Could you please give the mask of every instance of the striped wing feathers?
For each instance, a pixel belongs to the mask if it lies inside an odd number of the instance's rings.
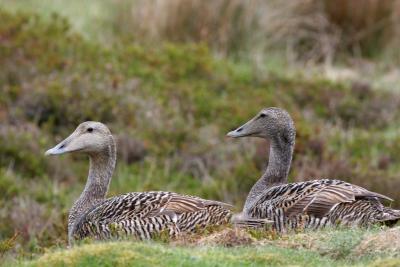
[[[205,206],[201,199],[196,199],[196,198],[178,195],[176,194],[167,199],[163,202],[158,205],[158,207],[150,211],[145,217],[153,217],[158,216],[164,214],[177,214],[188,213],[203,210]]]
[[[394,201],[393,199],[384,195],[374,192],[369,191],[359,186],[358,186],[351,184],[345,183],[351,186],[352,188],[356,198],[376,198],[390,201]]]
[[[229,205],[221,202],[206,200],[196,197],[181,195],[170,192],[156,192],[130,193],[108,199],[87,213],[85,217],[93,221],[100,221],[104,222],[113,221],[120,221],[130,219],[155,217],[163,215],[176,217],[174,216],[184,213],[190,213],[206,209],[207,206],[213,205],[225,207]]]
[[[170,192],[159,192],[130,193],[111,198],[99,203],[93,208],[81,216],[74,226],[74,236],[78,239],[88,236],[94,236],[98,238],[108,238],[112,236],[116,229],[118,236],[120,232],[124,234],[137,236],[143,239],[149,239],[153,234],[167,229],[170,235],[172,236],[182,231],[188,231],[210,224],[218,224],[226,222],[230,216],[230,210],[225,208],[227,204],[215,201],[210,201],[195,197],[181,195]]]
[[[305,214],[312,215],[318,218],[321,218],[325,216],[337,205],[341,203],[349,203],[353,202],[357,199],[377,198],[391,200],[390,198],[377,193],[371,192],[361,187],[344,182],[335,180],[315,180],[317,181],[303,182],[309,184],[305,186],[297,182],[298,186],[303,186],[302,190],[298,191],[291,196],[287,195],[279,200],[275,206],[283,208],[285,215],[289,217],[295,216],[299,214]]]
[[[162,203],[158,209],[155,209],[145,216],[147,217],[156,216],[162,214],[169,214],[173,213],[178,214],[187,213],[191,213],[203,210],[210,206],[220,206],[225,208],[232,207],[231,205],[221,202],[209,200],[205,200],[197,197],[188,196],[184,195],[174,194],[164,203]]]
[[[353,202],[355,198],[354,194],[350,188],[337,185],[330,185],[325,187],[319,188],[310,192],[306,194],[300,198],[285,210],[285,214],[290,217],[302,213],[312,215],[320,218],[326,215],[333,207],[339,203]]]

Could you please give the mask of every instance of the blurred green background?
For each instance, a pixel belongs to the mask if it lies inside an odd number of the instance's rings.
[[[27,1],[0,0],[0,240],[8,238],[19,232],[14,251],[27,256],[41,252],[48,247],[66,244],[66,225],[68,209],[79,195],[86,180],[88,160],[82,155],[69,155],[53,158],[44,157],[44,151],[63,139],[83,120],[97,120],[106,123],[117,138],[119,157],[109,196],[132,191],[155,190],[169,190],[233,203],[240,209],[250,188],[266,166],[268,153],[266,141],[255,139],[231,140],[224,137],[228,131],[242,124],[264,107],[275,106],[287,109],[294,118],[298,132],[290,181],[301,181],[316,178],[336,178],[355,183],[398,200],[392,205],[400,208],[400,114],[398,110],[400,99],[400,1],[359,0],[345,1],[298,0],[294,1],[227,0],[209,1],[184,0],[90,1],[33,0]]]

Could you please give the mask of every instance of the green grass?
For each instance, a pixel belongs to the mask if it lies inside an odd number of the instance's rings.
[[[31,260],[12,260],[6,261],[5,266],[143,266],[380,266],[380,264],[390,264],[384,266],[395,266],[400,262],[399,253],[387,253],[383,250],[377,251],[372,254],[365,253],[360,255],[353,253],[362,240],[383,231],[379,229],[364,230],[358,229],[344,229],[340,230],[328,230],[287,235],[270,239],[260,239],[252,244],[230,248],[212,245],[193,245],[185,246],[174,244],[166,244],[154,242],[136,242],[128,241],[82,244],[69,249],[57,248],[48,251],[43,255]]]
[[[20,1],[0,0],[0,3],[3,8],[14,11],[27,11],[34,12],[39,14],[47,19],[51,19],[51,15],[58,14],[67,18],[72,22],[72,26],[74,30],[79,32],[89,38],[101,40],[104,40],[112,35],[111,15],[108,11],[109,5],[108,1],[100,0],[84,2],[76,1],[70,1],[67,5],[61,0],[48,0],[40,1],[30,0]]]
[[[48,253],[36,260],[29,262],[20,263],[21,266],[131,266],[245,266],[285,266],[296,263],[299,266],[318,266],[325,265],[336,266],[332,260],[321,258],[314,252],[309,252],[287,249],[280,249],[269,246],[242,248],[220,248],[206,247],[189,249],[185,248],[175,248],[153,243],[114,242],[114,243],[85,245],[68,251],[64,250],[60,250]],[[9,263],[12,265],[16,263]]]

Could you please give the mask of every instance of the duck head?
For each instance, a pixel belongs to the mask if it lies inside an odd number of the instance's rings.
[[[52,148],[46,151],[44,155],[57,155],[67,153],[75,152],[79,152],[88,154],[97,153],[104,151],[108,147],[108,143],[111,137],[112,139],[111,133],[107,126],[102,123],[93,121],[88,121],[82,123],[77,127],[73,133],[64,140]]]
[[[294,144],[295,138],[295,127],[292,119],[288,112],[282,109],[274,107],[271,107],[263,109],[255,116],[247,122],[234,130],[227,133],[227,136],[235,138],[251,136],[249,137],[259,137],[267,139],[274,139],[277,137],[283,138],[285,140],[289,143]]]

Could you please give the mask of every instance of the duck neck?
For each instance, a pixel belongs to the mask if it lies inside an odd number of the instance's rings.
[[[261,177],[254,185],[251,189],[247,197],[244,207],[244,211],[250,211],[254,203],[262,193],[264,191],[272,186],[287,183],[287,178],[289,171],[292,159],[294,144],[294,142],[288,142],[286,138],[277,137],[272,139],[271,140],[269,158],[267,168],[263,175]]]
[[[113,138],[110,134],[108,145],[102,152],[89,154],[90,164],[87,181],[83,191],[71,209],[69,215],[68,229],[70,235],[72,234],[74,225],[85,212],[98,203],[104,200],[108,190],[112,175],[114,171],[116,162],[116,146]]]

